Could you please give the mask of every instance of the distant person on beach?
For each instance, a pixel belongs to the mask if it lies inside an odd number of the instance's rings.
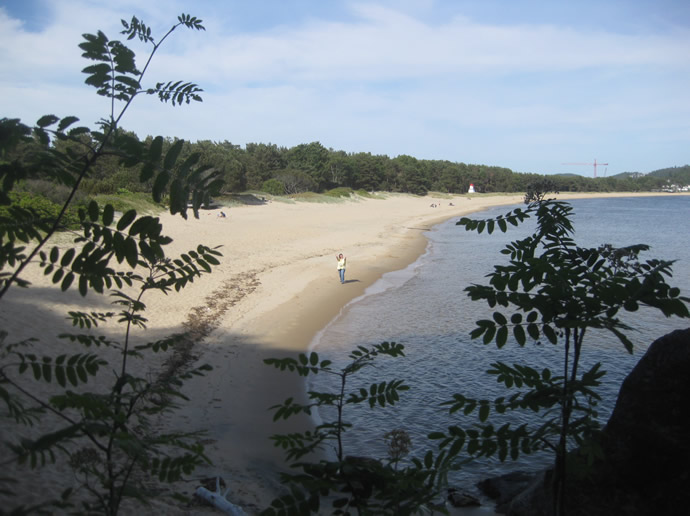
[[[220,218],[226,218],[226,214],[222,211],[221,210],[217,216]]]
[[[337,265],[337,271],[338,269],[341,285],[345,282],[346,259],[342,253],[338,255],[336,255]]]

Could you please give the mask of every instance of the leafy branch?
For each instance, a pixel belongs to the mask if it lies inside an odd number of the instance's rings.
[[[525,210],[517,209],[496,218],[480,220],[461,219],[458,224],[468,230],[493,232],[497,228],[505,232],[510,224],[514,226],[535,215],[537,222],[534,234],[507,244],[501,253],[509,259],[507,264],[495,265],[486,285],[474,284],[464,289],[472,300],[484,300],[493,310],[491,317],[478,320],[470,336],[502,349],[512,337],[521,348],[529,341],[563,345],[563,373],[556,375],[546,368],[540,372],[524,365],[496,362],[488,372],[508,389],[525,387],[526,391],[493,400],[473,400],[457,394],[446,405],[451,414],[461,411],[466,416],[477,410],[480,426],[465,431],[456,425],[449,427],[448,433],[438,432],[432,438],[439,440],[440,448],[448,451],[447,459],[451,464],[463,449],[470,455],[491,455],[497,452],[501,460],[546,448],[555,451],[553,483],[554,514],[564,514],[564,491],[566,483],[566,457],[569,441],[596,456],[597,450],[590,439],[598,429],[596,405],[600,398],[596,391],[604,372],[599,364],[581,373],[579,365],[583,343],[589,329],[605,330],[614,335],[630,354],[633,350],[633,343],[626,334],[631,327],[619,317],[621,312],[635,312],[641,305],[657,309],[665,316],[690,317],[687,304],[690,300],[665,281],[672,276],[672,262],[654,259],[643,261],[639,255],[650,248],[642,243],[617,249],[608,244],[593,248],[578,247],[573,237],[572,208],[567,202],[547,200],[543,184],[527,190]],[[507,423],[497,430],[487,422],[492,409],[499,415],[508,410],[529,410],[543,417],[543,423],[532,430],[523,425],[513,429]]]
[[[401,344],[385,342],[370,348],[359,346],[348,355],[350,361],[340,369],[335,369],[330,360],[321,360],[317,353],[299,354],[297,358],[266,359],[265,363],[283,371],[292,371],[302,376],[325,374],[334,376],[336,385],[332,392],[308,391],[308,403],[300,403],[291,398],[271,407],[274,421],[300,415],[311,415],[316,408],[331,407],[335,409],[335,418],[306,431],[272,436],[275,446],[286,450],[286,456],[301,473],[283,475],[283,481],[290,486],[289,492],[273,501],[263,515],[311,514],[319,511],[322,498],[332,496],[333,514],[348,514],[350,507],[363,514],[412,514],[430,502],[437,495],[436,483],[443,475],[439,468],[445,456],[445,451],[435,458],[430,450],[422,459],[413,457],[409,467],[399,468],[399,461],[409,447],[409,437],[404,430],[397,429],[386,434],[385,438],[389,444],[390,459],[387,464],[375,459],[346,456],[342,436],[353,426],[344,419],[345,407],[364,403],[372,409],[395,405],[399,400],[400,393],[410,389],[402,380],[380,380],[365,387],[347,390],[350,377],[364,368],[371,366],[381,357],[404,357],[404,348]],[[336,459],[307,462],[303,459],[317,450],[322,450],[331,442]]]
[[[176,481],[199,465],[209,462],[199,441],[200,433],[159,432],[150,419],[175,408],[177,400],[186,400],[181,388],[183,380],[206,373],[210,367],[186,365],[153,378],[139,378],[130,373],[129,358],[143,358],[146,351],[166,351],[189,341],[190,335],[169,337],[145,344],[132,346],[132,328],[146,328],[144,295],[150,291],[177,292],[218,265],[221,252],[203,245],[170,259],[163,250],[172,240],[164,234],[158,217],[138,216],[134,209],[117,216],[113,206],[89,202],[68,225],[66,214],[82,182],[99,159],[114,155],[124,167],[140,167],[141,182],[153,181],[153,198],[158,202],[169,196],[171,213],[185,216],[190,203],[196,217],[199,209],[220,186],[219,172],[198,164],[198,154],[179,160],[184,142],[176,141],[164,152],[164,138],[155,137],[149,146],[119,129],[120,120],[138,94],[152,92],[141,87],[143,78],[159,46],[178,26],[204,31],[200,20],[184,13],[157,44],[149,28],[134,17],[123,33],[154,45],[142,72],[137,68],[134,52],[121,42],[109,40],[102,32],[83,35],[82,56],[96,63],[85,68],[86,82],[112,101],[109,117],[99,122],[100,132],[76,125],[78,117],[42,116],[32,129],[15,120],[0,119],[0,203],[10,205],[0,218],[0,301],[11,286],[31,286],[22,276],[28,263],[36,262],[62,293],[76,284],[80,294],[110,292],[116,311],[70,311],[67,319],[73,327],[86,332],[60,332],[59,337],[65,343],[91,348],[92,352],[34,353],[35,337],[12,343],[7,332],[0,332],[0,400],[4,405],[6,422],[19,425],[47,425],[35,439],[19,438],[10,430],[2,441],[12,455],[3,464],[26,464],[33,469],[66,456],[81,489],[82,512],[116,515],[125,497],[144,500],[152,494],[137,478],[153,477],[166,482]],[[67,198],[57,215],[43,216],[35,210],[13,205],[12,188],[32,176],[70,187]],[[162,101],[177,105],[201,100],[201,89],[189,82],[170,81],[153,89]],[[73,246],[46,248],[54,233],[67,229],[75,235]],[[125,329],[120,340],[96,334],[95,330],[105,322],[121,324]],[[70,508],[74,490],[66,490],[61,497],[32,507]],[[28,145],[33,151],[22,159],[6,160],[19,145]],[[115,368],[100,353],[107,347],[120,357]],[[49,396],[34,393],[37,382],[54,385]],[[7,495],[9,479],[0,478],[0,491]],[[96,378],[105,389],[89,387]],[[114,105],[124,103],[117,115]],[[17,514],[29,509],[20,505]]]

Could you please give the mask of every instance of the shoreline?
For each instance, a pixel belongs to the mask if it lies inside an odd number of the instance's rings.
[[[442,208],[429,208],[434,199],[395,195],[383,200],[365,200],[366,209],[357,201],[325,206],[326,211],[345,210],[352,227],[332,236],[344,247],[333,247],[316,256],[310,256],[269,267],[258,274],[257,281],[261,283],[254,292],[246,297],[241,312],[224,320],[203,345],[202,361],[215,366],[210,375],[185,385],[191,401],[178,412],[183,417],[169,422],[171,427],[191,421],[216,421],[222,417],[219,411],[242,415],[230,428],[215,424],[208,425],[210,432],[209,456],[218,463],[200,476],[222,476],[230,489],[229,499],[249,512],[262,510],[280,491],[279,472],[287,470],[283,450],[274,447],[269,435],[303,430],[313,425],[310,417],[294,417],[287,421],[274,422],[268,407],[281,403],[288,397],[306,401],[306,381],[295,373],[281,372],[263,364],[265,358],[286,356],[308,351],[317,334],[336,318],[347,304],[361,296],[386,273],[403,269],[413,263],[425,252],[428,242],[424,233],[443,221],[496,206],[522,202],[523,195],[485,197],[468,200],[467,196],[444,199]],[[223,400],[212,410],[202,408],[209,389],[209,379],[214,393],[233,392],[232,398]],[[348,258],[345,285],[339,283],[334,256],[341,249]],[[389,211],[394,203],[399,203],[398,211],[390,218],[382,213],[373,223],[369,211]],[[232,349],[233,364],[219,365],[228,356],[228,349]],[[300,203],[308,212],[319,207]],[[231,219],[238,210],[229,210]],[[324,358],[328,351],[318,350]]]
[[[177,294],[146,299],[148,328],[133,337],[141,343],[194,328],[203,330],[200,341],[190,351],[197,362],[214,366],[208,374],[186,381],[183,391],[190,400],[160,423],[161,428],[187,431],[206,430],[205,450],[214,465],[196,469],[193,479],[175,489],[190,497],[202,478],[219,476],[225,479],[230,499],[251,514],[265,508],[281,489],[278,473],[286,469],[282,450],[274,447],[269,435],[301,430],[312,424],[307,416],[273,424],[269,408],[291,397],[303,400],[306,395],[304,378],[263,365],[264,358],[288,356],[307,351],[317,335],[350,303],[388,272],[404,269],[425,253],[428,242],[424,232],[445,221],[498,206],[522,204],[524,195],[418,197],[400,194],[385,194],[383,199],[351,199],[329,204],[272,202],[264,205],[223,208],[228,218],[216,217],[220,209],[202,211],[198,219],[161,214],[162,232],[174,239],[165,254],[172,257],[201,245],[222,246],[221,264]],[[72,290],[63,295],[35,268],[26,272],[36,291],[15,288],[8,293],[0,323],[13,337],[56,335],[63,326],[66,310],[107,310],[109,299],[98,296],[81,297]],[[557,194],[558,199],[666,196],[679,194],[625,193],[605,194]],[[39,479],[46,489],[63,490],[68,479],[47,472]],[[167,514],[202,514],[205,508],[184,509],[161,501],[154,502]],[[348,259],[345,285],[339,283],[334,256],[342,251]],[[132,365],[134,375],[159,370],[161,358]],[[117,327],[105,327],[102,332],[118,335]],[[55,341],[38,345],[57,350]],[[482,510],[462,514],[494,514]],[[328,350],[317,350],[325,357]]]
[[[426,250],[428,242],[425,232],[446,221],[497,207],[522,204],[523,195],[498,195],[484,197],[481,202],[471,205],[464,204],[454,206],[452,213],[412,217],[414,224],[405,224],[406,234],[394,234],[395,242],[387,243],[379,242],[376,249],[362,253],[359,266],[350,268],[351,259],[348,259],[345,288],[337,284],[337,277],[334,263],[332,273],[320,271],[318,276],[302,286],[294,280],[285,288],[292,294],[286,296],[286,300],[268,311],[260,309],[247,315],[256,319],[242,325],[243,332],[255,331],[264,341],[272,343],[271,348],[305,353],[314,339],[348,304],[360,297],[386,273],[404,269],[418,260]],[[665,196],[674,194],[638,193],[617,193],[607,194],[585,193],[566,193],[554,196],[559,200],[595,198]],[[279,266],[272,270],[264,272],[263,281],[272,284],[280,282],[280,275],[294,273],[294,270],[281,270],[284,266]],[[445,201],[457,203],[461,195]],[[293,318],[299,318],[299,324],[295,323]],[[289,344],[296,341],[304,344]]]
[[[369,253],[363,251],[355,268],[350,253],[345,253],[348,258],[348,268],[345,285],[339,284],[334,263],[328,268],[328,260],[335,261],[326,254],[326,268],[309,282],[291,281],[284,289],[292,293],[288,300],[274,305],[269,311],[254,310],[238,325],[242,334],[251,334],[257,339],[250,348],[241,348],[242,359],[261,363],[264,358],[285,356],[308,351],[316,336],[328,326],[350,302],[364,295],[366,289],[378,281],[385,273],[404,269],[413,263],[425,252],[428,242],[424,233],[436,225],[451,219],[505,205],[522,204],[524,195],[473,198],[470,202],[462,202],[466,197],[460,196],[445,200],[456,204],[451,212],[417,215],[408,219],[403,231],[394,232],[390,242],[369,243]],[[221,473],[230,488],[230,498],[249,510],[264,508],[280,488],[277,478],[278,471],[285,470],[282,450],[276,449],[269,440],[269,435],[299,430],[311,424],[311,420],[294,418],[286,422],[272,423],[269,411],[262,413],[258,406],[243,422],[244,431],[234,434],[252,438],[243,444],[257,446],[253,451],[243,448],[246,453],[240,454],[229,445],[218,450],[220,456],[231,457],[234,464],[243,464],[261,478],[254,478],[253,492],[248,492],[245,482],[234,480],[231,472]],[[306,379],[287,372],[279,372],[264,365],[262,386],[255,385],[253,393],[241,398],[248,402],[261,403],[266,407],[278,404],[290,396],[304,401],[306,393]],[[281,278],[297,272],[289,264],[264,272],[261,280],[269,289],[277,287]],[[561,194],[556,197],[562,199],[649,196],[632,194]],[[493,515],[493,509],[482,507],[461,512],[466,515]],[[235,407],[239,409],[244,403],[236,399]],[[328,350],[317,350],[322,358]],[[430,198],[421,198],[427,206]],[[313,272],[309,267],[302,268]]]

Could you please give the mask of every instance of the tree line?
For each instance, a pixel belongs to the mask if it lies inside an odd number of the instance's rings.
[[[324,147],[320,142],[307,143],[288,148],[269,143],[248,143],[243,147],[228,141],[218,142],[202,140],[195,142],[185,142],[181,152],[182,159],[195,154],[200,155],[199,164],[215,170],[223,180],[223,189],[218,194],[257,190],[276,195],[288,195],[305,192],[322,192],[335,188],[348,188],[355,190],[396,192],[423,195],[430,191],[458,194],[467,192],[471,183],[478,193],[525,192],[529,184],[549,178],[555,191],[572,192],[652,191],[663,187],[677,175],[687,175],[688,166],[672,169],[673,174],[622,174],[610,177],[590,178],[572,174],[547,176],[533,173],[519,173],[504,167],[439,160],[423,160],[407,155],[392,157],[362,152],[347,152]],[[151,180],[142,182],[138,168],[128,167],[114,155],[97,163],[91,174],[84,181],[83,190],[86,195],[115,194],[122,190],[133,192],[150,192],[153,187]],[[79,152],[80,143],[67,140],[52,143],[59,152]],[[34,154],[40,142],[22,144],[17,151],[27,156]],[[178,140],[167,136],[162,143],[164,153],[173,146]],[[136,134],[120,129],[124,136],[139,141]],[[91,146],[90,135],[83,135],[81,144]],[[150,145],[154,139],[149,136],[141,142]]]

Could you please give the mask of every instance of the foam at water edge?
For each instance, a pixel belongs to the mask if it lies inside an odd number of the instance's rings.
[[[318,347],[323,336],[333,323],[341,317],[347,308],[367,297],[385,292],[391,289],[400,287],[413,278],[418,268],[423,265],[426,260],[431,254],[433,242],[428,239],[425,251],[420,257],[404,269],[384,273],[382,277],[373,284],[366,288],[363,294],[353,299],[341,308],[338,314],[323,328],[314,336],[308,347],[308,352],[312,352]],[[318,426],[323,423],[318,410],[314,410],[311,415],[313,423]],[[309,379],[305,384],[306,392],[312,388],[312,383]],[[436,225],[431,231],[438,230]]]

